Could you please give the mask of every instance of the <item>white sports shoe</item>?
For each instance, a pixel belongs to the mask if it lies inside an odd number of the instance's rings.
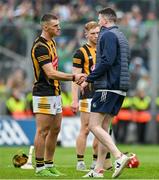
[[[125,155],[123,153],[122,156],[114,162],[115,170],[112,176],[112,178],[115,178],[119,176],[124,168],[125,168],[130,159],[131,158]]]
[[[77,161],[76,170],[79,171],[88,171],[84,162],[85,161],[79,161],[78,163]]]
[[[87,174],[82,177],[85,178],[89,178],[87,177],[94,178],[103,178],[104,177],[103,172],[105,171],[99,172],[94,171],[96,170],[90,170]]]

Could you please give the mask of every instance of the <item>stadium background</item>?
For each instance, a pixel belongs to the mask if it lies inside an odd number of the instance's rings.
[[[132,118],[127,124],[127,134],[124,139],[120,138],[119,124],[122,129],[125,123],[115,123],[114,126],[116,140],[120,143],[155,144],[159,144],[159,133],[158,129],[159,123],[156,118],[159,112],[158,110],[159,104],[158,100],[159,92],[158,86],[159,82],[158,77],[158,73],[159,65],[158,61],[159,55],[159,45],[158,22],[159,12],[157,11],[159,7],[159,1],[155,0],[102,0],[98,1],[92,0],[44,0],[6,0],[1,0],[0,3],[0,131],[0,146],[7,145],[28,145],[32,144],[35,131],[35,125],[34,118],[31,111],[31,101],[30,94],[33,82],[33,73],[30,55],[30,50],[34,39],[40,32],[39,20],[41,15],[46,12],[52,12],[57,14],[61,21],[62,35],[56,39],[57,43],[59,59],[59,70],[67,72],[71,72],[72,64],[72,56],[75,51],[85,40],[83,32],[83,25],[90,20],[97,20],[97,11],[102,8],[108,6],[113,7],[117,12],[119,26],[125,33],[129,41],[131,52],[131,60],[130,64],[131,78],[131,88],[128,94],[129,99],[140,96],[139,94],[144,94],[141,100],[147,97],[152,98],[145,110],[150,114],[150,121],[143,122],[146,128],[143,140],[138,140],[138,122]],[[79,114],[74,116],[69,110],[71,100],[70,89],[71,83],[62,83],[64,107],[66,111],[64,115],[62,130],[59,139],[64,146],[74,146],[76,137],[79,127]],[[19,113],[14,112],[15,108],[14,104],[10,104],[10,98],[17,98],[24,106],[23,112]],[[130,105],[129,109],[132,113],[135,110],[134,105]],[[92,135],[89,136],[88,145],[90,145],[92,140]]]
[[[73,52],[84,42],[83,29],[83,25],[90,20],[97,19],[97,11],[103,7],[110,6],[116,9],[119,21],[119,26],[125,33],[129,41],[131,52],[131,61],[130,65],[131,77],[131,88],[128,94],[128,100],[125,106],[131,115],[131,118],[127,121],[114,121],[114,131],[115,139],[118,144],[122,143],[119,147],[123,152],[127,151],[136,153],[140,161],[140,168],[132,169],[128,169],[119,177],[129,179],[159,179],[158,171],[159,131],[159,118],[157,116],[159,113],[159,85],[158,73],[159,65],[158,61],[159,57],[159,36],[158,32],[159,4],[159,0],[57,0],[0,0],[0,168],[0,179],[35,179],[34,170],[25,170],[14,168],[11,160],[15,154],[22,151],[28,154],[30,146],[33,142],[35,131],[35,121],[31,111],[31,92],[33,81],[33,71],[30,56],[30,50],[34,39],[40,32],[39,20],[41,15],[46,12],[54,12],[60,17],[61,21],[62,35],[56,39],[58,47],[59,61],[59,69],[66,72],[71,72]],[[70,110],[71,95],[70,94],[70,83],[62,83],[63,94],[64,114],[62,128],[59,138],[59,142],[64,148],[57,147],[55,158],[56,164],[62,172],[67,174],[67,179],[80,179],[84,173],[75,171],[76,160],[75,147],[75,141],[79,128],[79,114],[73,116]],[[148,121],[142,122],[138,122],[135,114],[138,109],[140,113],[145,111],[149,116]],[[92,151],[91,148],[87,148],[86,155],[86,163],[88,167],[91,162]],[[15,98],[20,102],[20,106],[21,112],[14,112],[18,105],[13,103]],[[140,93],[144,96],[138,99],[146,100],[141,105],[136,101]],[[91,146],[93,136],[90,134],[88,141],[88,146]],[[112,172],[105,172],[105,178],[111,178]],[[141,140],[139,137],[139,129],[146,128],[141,134]],[[121,134],[126,131],[125,126],[127,129],[127,134]]]

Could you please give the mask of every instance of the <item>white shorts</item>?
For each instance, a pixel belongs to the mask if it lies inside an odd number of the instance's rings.
[[[91,103],[92,99],[82,99],[80,100],[79,101],[79,111],[82,112],[91,112]]]
[[[58,96],[33,96],[33,112],[36,113],[49,114],[54,115],[58,114],[62,112],[62,108],[61,97],[60,95]]]

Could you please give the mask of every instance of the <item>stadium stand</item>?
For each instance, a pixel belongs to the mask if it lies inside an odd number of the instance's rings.
[[[156,5],[147,0],[143,1],[109,0],[105,1],[85,0],[58,0],[48,0],[44,1],[40,0],[37,1],[33,0],[7,0],[9,1],[2,0],[0,3],[0,34],[3,34],[0,38],[0,53],[1,57],[0,62],[0,115],[7,115],[7,111],[5,108],[5,102],[8,101],[14,89],[20,85],[21,92],[25,98],[29,94],[27,93],[31,92],[33,77],[30,70],[30,49],[33,38],[39,34],[39,25],[38,27],[40,16],[45,12],[54,12],[59,16],[62,22],[62,36],[57,39],[58,51],[60,59],[59,68],[67,72],[71,72],[72,62],[72,56],[74,51],[81,45],[84,40],[84,35],[81,28],[86,21],[97,19],[97,12],[101,7],[110,6],[116,9],[118,14],[120,27],[126,34],[129,40],[131,51],[131,60],[130,64],[131,78],[131,88],[129,93],[132,98],[138,90],[144,89],[146,96],[151,96],[150,87],[151,82],[150,75],[150,66],[149,43],[151,34],[150,32],[152,27],[158,24],[158,19],[159,14],[156,10],[159,6],[159,2],[156,1]],[[14,72],[18,69],[23,72],[21,78],[19,74],[17,78]],[[128,126],[132,123],[131,121]]]

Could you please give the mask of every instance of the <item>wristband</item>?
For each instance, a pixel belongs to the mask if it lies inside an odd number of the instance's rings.
[[[73,83],[75,80],[75,75],[73,74],[72,79]]]

